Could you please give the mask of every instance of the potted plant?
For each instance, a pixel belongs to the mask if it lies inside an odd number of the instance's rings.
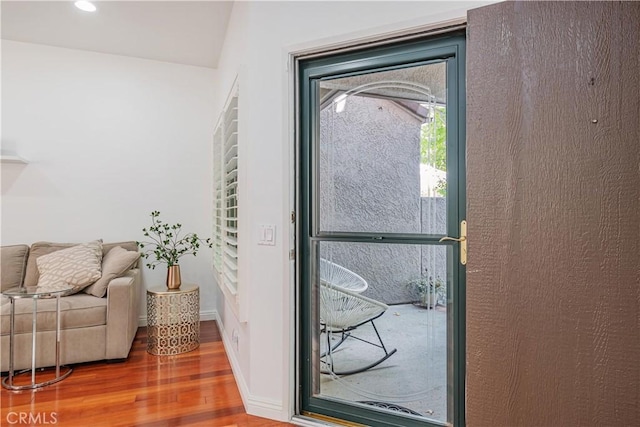
[[[178,261],[182,256],[191,254],[196,256],[201,244],[205,245],[212,249],[212,243],[210,238],[202,239],[195,233],[188,233],[181,236],[181,231],[182,225],[179,223],[171,225],[163,222],[159,219],[160,214],[159,210],[151,212],[152,224],[149,228],[142,228],[144,235],[152,241],[136,242],[141,251],[141,255],[146,259],[153,255],[153,260],[145,265],[154,270],[157,264],[167,263],[167,279],[166,284],[169,289],[179,289],[181,284],[180,269]]]
[[[444,283],[439,277],[433,278],[433,276],[428,275],[428,270],[425,269],[425,274],[419,278],[411,281],[407,284],[414,292],[418,294],[419,300],[416,305],[427,308],[433,308],[437,305],[438,301],[442,296],[444,289]]]

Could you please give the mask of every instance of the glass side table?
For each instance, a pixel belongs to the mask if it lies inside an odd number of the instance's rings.
[[[63,366],[65,372],[61,372],[60,359],[60,297],[69,294],[73,288],[67,285],[53,289],[35,286],[19,287],[14,287],[2,292],[2,296],[9,298],[11,307],[10,314],[9,373],[7,377],[2,380],[2,386],[10,390],[20,390],[40,388],[61,381],[72,373],[72,368]],[[56,331],[55,376],[53,379],[41,382],[36,382],[37,326],[37,306],[38,300],[43,298],[56,298]],[[14,372],[14,359],[15,319],[15,301],[18,299],[33,299],[32,320],[31,369],[25,369],[18,372]],[[14,380],[15,376],[31,371],[31,383],[23,385],[15,385]]]
[[[154,355],[174,355],[189,352],[199,347],[199,286],[190,284],[183,284],[179,289],[153,288],[147,290],[147,352]]]

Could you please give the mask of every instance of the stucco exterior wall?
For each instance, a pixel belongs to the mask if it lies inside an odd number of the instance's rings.
[[[332,103],[321,112],[320,137],[320,227],[322,231],[341,231],[413,233],[444,233],[446,221],[445,198],[420,198],[420,120],[391,101],[375,98],[352,96],[347,99],[344,110],[338,113]],[[369,287],[363,294],[389,304],[406,303],[417,299],[416,294],[406,285],[409,281],[419,278],[427,267],[431,276],[446,279],[446,250],[441,247],[434,248],[425,246],[371,243],[324,243],[320,247],[320,255],[357,273],[367,280]]]
[[[420,129],[418,119],[403,111],[392,102],[382,99],[352,96],[347,99],[343,112],[336,112],[335,106],[331,104],[321,112],[320,139],[320,227],[323,231],[397,232],[411,233],[420,231],[419,198],[420,194],[419,169],[419,143]]]

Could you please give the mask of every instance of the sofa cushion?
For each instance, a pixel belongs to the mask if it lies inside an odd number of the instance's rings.
[[[98,280],[101,276],[102,250],[102,241],[98,240],[58,251],[39,257],[36,261],[39,274],[38,287],[53,290],[63,289],[69,285],[73,287],[71,294],[76,293]]]
[[[84,289],[84,292],[100,298],[106,294],[108,285],[111,280],[122,275],[136,264],[141,254],[137,251],[129,251],[117,245],[105,254],[102,263],[102,276],[95,283]]]
[[[42,241],[31,244],[24,280],[24,286],[36,286],[38,281],[39,275],[36,263],[38,257],[63,249],[78,245],[78,243],[59,243]],[[127,241],[121,242],[103,244],[103,256],[111,249],[116,246],[120,246],[125,249],[130,250],[138,250],[136,243],[133,241]]]
[[[25,274],[28,254],[29,254],[29,247],[26,245],[14,245],[12,246],[4,246],[0,248],[0,291],[3,291],[13,287],[21,286]]]
[[[103,256],[107,254],[109,251],[115,247],[119,246],[124,249],[128,251],[138,251],[138,247],[135,241],[123,241],[125,242],[105,243],[103,245]]]
[[[75,295],[60,298],[60,306],[61,318],[60,323],[61,329],[71,329],[95,326],[106,325],[107,299],[80,293]],[[37,304],[37,331],[55,331],[56,298],[38,299]],[[32,327],[33,299],[15,299],[15,323],[16,333],[31,333]],[[2,335],[8,335],[10,327],[10,302],[8,298],[2,298],[0,316],[0,330]]]
[[[77,245],[77,243],[63,243],[41,242],[32,243],[27,264],[27,269],[25,274],[24,283],[25,286],[36,286],[39,278],[39,274],[36,262],[39,257],[48,254]]]

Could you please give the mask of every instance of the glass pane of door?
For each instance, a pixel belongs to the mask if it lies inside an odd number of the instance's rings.
[[[319,81],[318,195],[319,223],[318,235],[370,233],[413,237],[412,244],[318,240],[314,247],[314,293],[318,307],[313,358],[314,373],[313,382],[314,395],[412,418],[426,418],[444,423],[448,421],[452,373],[447,364],[451,336],[448,284],[453,278],[447,259],[449,247],[435,245],[433,241],[419,241],[422,235],[445,234],[447,229],[447,64],[443,60],[422,65]]]
[[[319,164],[320,232],[360,232],[446,234],[447,153],[446,148],[446,62],[438,62],[420,66],[321,81],[319,86],[320,94]]]
[[[451,372],[448,368],[447,355],[450,346],[451,302],[447,291],[452,278],[447,257],[450,246],[389,244],[342,242],[319,242],[316,247],[318,273],[314,285],[319,296],[319,305],[316,338],[314,389],[316,396],[337,399],[358,405],[411,417],[423,417],[443,422],[448,420],[448,404],[451,387]]]

